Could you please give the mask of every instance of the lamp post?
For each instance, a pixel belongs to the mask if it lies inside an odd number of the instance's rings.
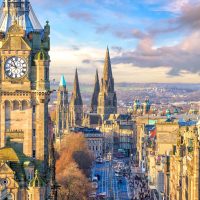
[[[113,195],[112,181],[113,177],[112,168],[112,153],[110,152],[108,153],[109,165],[109,200],[114,200]]]

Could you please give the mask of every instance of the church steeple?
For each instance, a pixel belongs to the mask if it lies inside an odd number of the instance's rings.
[[[83,108],[83,104],[80,89],[79,84],[78,73],[77,68],[75,72],[74,86],[71,98],[70,104],[69,121],[71,127],[80,126],[82,125],[82,120]]]
[[[75,105],[82,105],[82,99],[79,85],[78,72],[76,68],[75,74],[74,85],[72,94],[71,103],[73,103]]]
[[[69,113],[68,104],[68,92],[66,86],[66,81],[64,77],[64,75],[62,75],[60,81],[59,87],[57,92],[57,96],[56,113],[56,131],[57,137],[63,135],[65,130],[67,129],[69,124],[68,121],[68,111]]]
[[[102,81],[102,88],[103,88],[105,92],[114,92],[114,81],[112,72],[111,61],[110,57],[109,48],[107,47],[105,59],[104,64],[103,76]]]
[[[60,86],[61,87],[65,87],[66,89],[66,81],[64,77],[64,75],[61,76],[59,87]]]
[[[107,46],[107,49],[105,59],[104,66],[103,77],[104,81],[109,81],[110,78],[112,78],[112,74],[111,63],[109,49]]]
[[[91,102],[91,112],[93,113],[97,113],[98,99],[99,94],[100,90],[99,80],[98,71],[97,69],[96,71],[95,82],[94,89]]]
[[[116,93],[114,89],[114,80],[112,72],[111,62],[110,55],[108,47],[107,47],[104,65],[103,76],[102,80],[101,81],[101,86],[99,95],[98,100],[98,114],[105,115],[103,116],[108,116],[111,114],[116,114],[117,112],[117,98]]]

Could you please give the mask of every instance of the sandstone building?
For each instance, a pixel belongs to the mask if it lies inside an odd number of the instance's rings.
[[[50,58],[48,53],[50,49],[50,27],[48,21],[43,29],[36,17],[28,0],[4,0],[0,15],[0,57],[1,61],[0,68],[0,156],[0,182],[1,186],[0,193],[0,199],[38,200],[42,200],[50,197],[50,159],[49,148],[50,146],[48,126],[48,104],[50,97],[49,68]]]

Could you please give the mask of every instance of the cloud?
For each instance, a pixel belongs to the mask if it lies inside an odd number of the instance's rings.
[[[200,59],[199,61],[200,53],[200,46],[198,45],[200,42],[200,32],[195,32],[183,40],[180,44],[173,46],[169,47],[165,47],[155,48],[153,45],[154,41],[150,38],[141,39],[136,49],[137,50],[123,52],[122,55],[114,57],[112,61],[116,64],[132,64],[132,66],[137,66],[143,68],[158,68],[162,66],[171,69],[168,73],[169,75],[176,76],[180,75],[184,71],[191,73],[200,73]]]
[[[85,64],[90,64],[91,62],[91,60],[87,59],[85,59],[81,62]]]
[[[176,19],[176,22],[180,25],[180,29],[182,26],[183,28],[187,28],[193,30],[200,30],[200,3],[198,4],[196,4],[192,6],[190,5],[184,6],[182,9],[182,15]]]
[[[79,11],[73,11],[68,14],[70,18],[71,18],[78,21],[90,22],[94,22],[94,17],[91,13],[87,12]]]
[[[112,46],[111,49],[117,53],[121,53],[123,49],[122,47],[118,46]]]

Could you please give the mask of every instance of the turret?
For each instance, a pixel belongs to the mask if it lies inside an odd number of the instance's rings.
[[[38,51],[35,56],[36,72],[36,89],[39,90],[48,90],[50,89],[49,74],[49,67],[50,59],[48,53],[42,49],[43,50]]]

